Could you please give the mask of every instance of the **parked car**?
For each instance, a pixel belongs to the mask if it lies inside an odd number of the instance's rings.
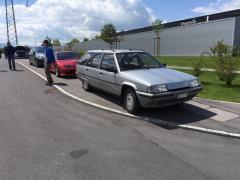
[[[60,52],[56,52],[55,55],[56,59],[56,63],[51,65],[50,70],[51,72],[57,74],[55,75],[59,77],[62,76],[75,76],[76,74],[76,63],[78,59],[76,54],[74,52],[70,51],[62,51]]]
[[[45,48],[42,46],[37,46],[39,47],[34,47],[30,50],[29,57],[29,64],[32,65],[33,65],[37,67],[44,67],[45,57]]]
[[[144,51],[132,50],[107,50],[103,51],[92,51],[86,52],[96,54],[86,61],[77,63],[77,73],[82,83],[83,88],[87,91],[94,87],[117,96],[121,97],[124,106],[129,113],[137,113],[141,107],[146,108],[155,108],[179,104],[192,99],[198,92],[202,90],[202,86],[198,78],[191,75],[168,68],[148,53]]]
[[[23,46],[17,46],[15,47],[15,51],[14,58],[16,59],[20,59],[29,58],[28,49]]]

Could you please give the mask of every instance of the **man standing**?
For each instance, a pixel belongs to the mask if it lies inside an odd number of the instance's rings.
[[[14,71],[16,70],[15,65],[15,58],[14,60],[15,49],[11,44],[9,41],[7,44],[7,47],[5,49],[6,56],[8,60],[9,65],[9,69]]]
[[[50,46],[50,44],[48,40],[45,40],[44,39],[43,44],[46,49],[46,57],[45,68],[45,72],[47,80],[48,81],[46,85],[52,85],[53,83],[52,76],[51,78],[50,68],[53,63],[55,63],[55,58],[53,50]]]

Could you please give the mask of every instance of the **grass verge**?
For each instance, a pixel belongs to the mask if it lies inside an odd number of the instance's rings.
[[[225,82],[219,80],[218,76],[213,72],[205,72],[199,77],[203,85],[204,89],[201,93],[199,93],[198,97],[206,98],[208,99],[219,100],[235,102],[240,103],[240,76],[237,77],[233,82],[232,86],[230,87],[226,86],[225,83]],[[183,72],[190,74],[192,74],[192,71],[190,70],[180,70]]]
[[[188,67],[193,67],[193,61],[200,59],[200,56],[159,56],[161,57],[156,57],[159,59],[161,63],[165,63],[169,66],[173,66]],[[208,56],[204,56],[203,58],[202,56],[202,60],[205,66],[203,67],[207,68],[211,68],[213,69],[215,68],[215,64],[214,59]],[[239,69],[240,71],[240,66]]]

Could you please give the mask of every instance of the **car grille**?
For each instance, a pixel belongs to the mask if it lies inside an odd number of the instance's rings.
[[[169,90],[169,92],[173,92],[183,90],[187,90],[191,88],[190,85],[189,87],[185,87],[176,89]]]

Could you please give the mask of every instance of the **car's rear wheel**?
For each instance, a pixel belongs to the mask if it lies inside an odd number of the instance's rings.
[[[91,87],[86,79],[83,79],[82,82],[82,86],[85,91],[90,91]]]
[[[124,96],[124,106],[129,113],[134,114],[138,113],[140,109],[140,105],[138,99],[138,98],[134,90],[130,88],[129,88],[125,91]]]

